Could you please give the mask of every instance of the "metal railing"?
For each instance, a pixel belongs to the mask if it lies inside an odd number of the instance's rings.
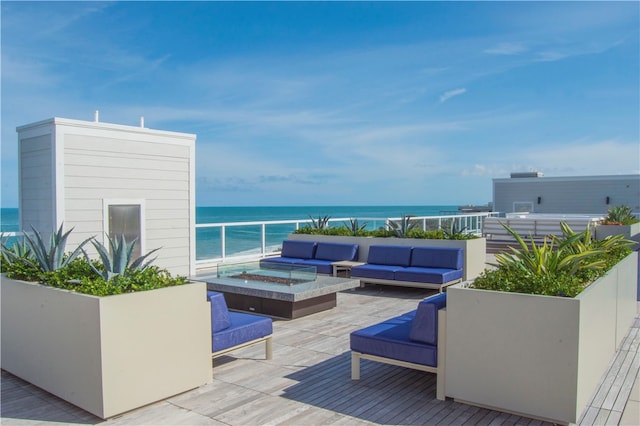
[[[210,267],[230,259],[240,261],[244,259],[264,257],[278,250],[282,242],[288,235],[303,226],[312,226],[312,219],[294,219],[289,220],[242,222],[210,223],[196,224],[196,230],[197,256],[196,265],[198,269]],[[411,221],[420,223],[422,230],[426,231],[440,229],[450,231],[453,227],[460,232],[471,234],[480,235],[482,231],[482,224],[485,217],[499,215],[495,212],[480,212],[458,215],[422,216],[412,216]],[[366,218],[357,218],[360,224],[367,224],[366,229],[370,230],[387,227],[390,222],[399,222],[402,218]],[[348,225],[351,218],[328,218],[328,225]]]

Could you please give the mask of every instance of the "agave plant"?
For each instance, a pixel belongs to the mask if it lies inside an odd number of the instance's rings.
[[[52,233],[49,240],[49,245],[45,244],[40,232],[31,226],[33,233],[33,238],[26,234],[24,235],[26,246],[31,252],[33,256],[21,258],[23,262],[28,264],[45,272],[52,272],[65,267],[77,257],[82,251],[84,245],[90,241],[93,237],[88,238],[78,245],[74,251],[67,255],[65,253],[67,239],[73,228],[63,234],[63,223],[56,232]]]
[[[331,217],[332,216],[325,215],[327,216],[320,216],[316,219],[311,216],[309,216],[312,222],[312,228],[318,230],[323,230],[329,228],[328,223]]]
[[[127,242],[123,234],[119,237],[121,238],[106,236],[109,243],[109,249],[94,239],[91,241],[98,253],[103,264],[104,272],[94,266],[86,252],[84,254],[93,270],[107,281],[119,275],[124,275],[127,270],[145,270],[156,258],[151,259],[145,262],[148,257],[159,249],[159,247],[132,261],[132,255],[137,239],[133,239],[131,242]]]
[[[407,237],[407,234],[418,226],[418,222],[412,220],[413,215],[403,215],[399,221],[388,221],[387,226],[388,230],[392,232],[396,237],[403,238]]]
[[[638,219],[634,216],[630,207],[623,205],[619,205],[621,206],[616,206],[609,209],[607,217],[606,217],[603,222],[605,224],[630,225],[634,223],[638,222]]]
[[[357,218],[351,218],[350,217],[348,225],[345,221],[344,225],[354,237],[359,235],[366,229],[367,223],[360,224]]]
[[[32,258],[32,253],[30,249],[23,241],[25,240],[17,239],[11,247],[7,247],[7,242],[8,238],[4,234],[0,234],[0,251],[1,255],[2,263],[6,265],[10,265],[22,258]]]

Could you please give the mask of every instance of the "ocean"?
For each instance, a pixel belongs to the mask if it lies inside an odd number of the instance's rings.
[[[361,223],[367,222],[369,230],[383,225],[386,218],[408,215],[419,216],[433,216],[453,213],[457,211],[457,206],[445,205],[425,206],[306,206],[200,207],[196,208],[196,224],[210,223],[253,222],[289,220],[311,221],[309,219],[328,216],[334,219],[358,218]],[[259,251],[261,244],[261,225],[244,225],[225,229],[226,256],[235,256]],[[198,260],[222,257],[221,228],[215,228],[197,228],[196,233],[196,256]],[[266,241],[267,251],[277,248],[290,232],[295,229],[295,224],[274,224],[266,226]],[[19,230],[18,208],[1,208],[0,213],[0,232],[10,232]],[[340,226],[342,221],[332,222],[332,226]]]

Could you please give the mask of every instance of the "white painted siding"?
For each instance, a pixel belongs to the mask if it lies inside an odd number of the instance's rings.
[[[513,205],[517,202],[532,202],[534,213],[596,214],[605,215],[610,207],[621,205],[626,205],[636,212],[640,212],[640,175],[622,175],[616,176],[554,177],[493,179],[494,210],[501,212],[513,212]],[[609,204],[605,203],[609,196]]]
[[[26,168],[22,180],[21,196],[26,202],[25,207],[20,206],[25,218],[38,218],[44,211],[54,220],[56,208],[58,224],[64,221],[66,229],[75,228],[68,242],[71,247],[92,236],[104,242],[105,228],[105,200],[144,202],[143,247],[144,252],[160,247],[155,264],[168,269],[174,274],[189,275],[195,271],[195,170],[195,135],[160,131],[135,127],[55,118],[51,120],[17,128],[19,133],[29,134],[37,128],[49,125],[56,137],[48,150],[35,155],[25,152],[20,156]],[[57,187],[50,177],[47,187],[41,173],[47,173],[57,178]],[[37,210],[32,199],[41,204],[48,199],[48,204]],[[42,165],[48,160],[48,169]],[[95,250],[89,245],[90,254]]]
[[[45,134],[31,137],[19,138],[20,176],[20,193],[19,208],[21,220],[21,229],[30,231],[32,226],[46,235],[54,229],[54,196],[53,192],[54,182],[54,175],[52,159],[52,135],[50,130],[45,130]]]

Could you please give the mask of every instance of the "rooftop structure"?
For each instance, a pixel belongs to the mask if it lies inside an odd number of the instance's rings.
[[[513,173],[510,178],[493,178],[493,211],[505,213],[519,212],[538,213],[574,214],[606,215],[610,207],[621,205],[625,205],[631,208],[635,213],[640,213],[640,174],[630,175],[590,176],[566,177],[544,177],[539,171],[529,173]]]

